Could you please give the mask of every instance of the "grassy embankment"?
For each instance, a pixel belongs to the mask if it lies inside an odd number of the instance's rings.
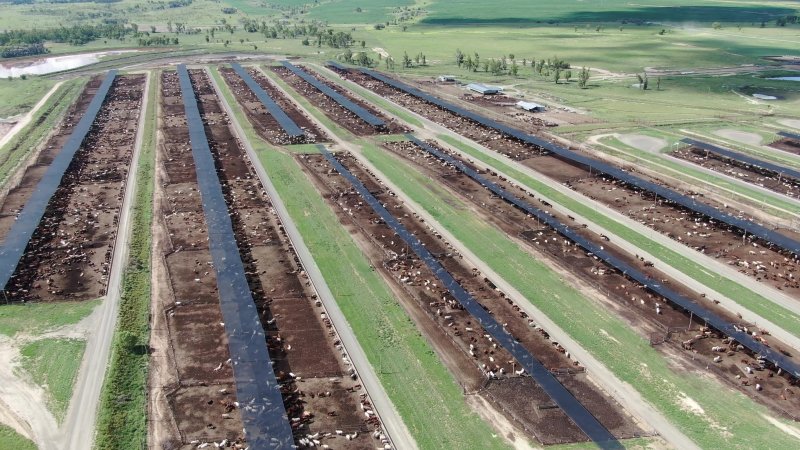
[[[12,337],[23,332],[28,335],[38,335],[50,330],[74,324],[90,314],[99,303],[99,299],[94,301],[76,302],[36,303],[18,303],[0,306],[0,334]]]
[[[763,416],[771,413],[745,396],[710,379],[674,369],[663,355],[652,348],[646,339],[638,335],[624,322],[606,309],[586,299],[574,288],[568,285],[549,267],[496,228],[477,218],[462,201],[409,165],[375,146],[363,145],[362,151],[372,164],[423,208],[482,260],[519,291],[582,346],[600,360],[619,378],[635,387],[643,397],[703,448],[756,448],[767,439],[781,441],[778,447],[798,445],[798,441],[786,433],[778,433]],[[691,402],[687,398],[696,401],[705,411],[699,415],[686,406]],[[744,410],[751,411],[746,416],[739,413]]]
[[[97,450],[138,448],[146,442],[147,434],[146,411],[146,388],[148,357],[147,352],[149,337],[149,313],[151,290],[151,226],[153,215],[153,198],[156,141],[158,79],[157,72],[151,73],[142,149],[140,156],[132,219],[132,231],[129,248],[129,256],[123,276],[122,291],[117,328],[114,337],[109,367],[103,387],[98,414],[98,426],[95,446]]]
[[[11,450],[37,450],[37,446],[31,441],[17,433],[14,429],[3,424],[0,424],[0,442],[3,448]]]
[[[5,99],[0,105],[0,119],[18,115],[28,112],[55,84],[55,80],[34,76],[32,76],[25,80],[17,78],[9,80],[0,80],[0,98]]]
[[[86,345],[85,340],[75,339],[47,338],[33,341],[22,346],[21,351],[21,367],[30,375],[33,382],[44,387],[48,398],[46,399],[48,407],[58,421],[63,420],[70,402],[73,388],[83,356]]]
[[[77,99],[87,79],[75,79],[64,83],[33,116],[31,122],[18,133],[0,149],[0,186],[4,185],[8,179],[18,167],[56,126],[67,110]],[[8,98],[0,96],[0,99]]]
[[[464,402],[462,390],[411,321],[402,306],[397,302],[382,277],[370,267],[370,263],[338,220],[334,213],[292,157],[268,145],[258,137],[216,70],[212,73],[235,112],[236,119],[242,126],[299,230],[357,338],[390,398],[421,448],[506,448],[504,441],[493,435],[491,430]]]

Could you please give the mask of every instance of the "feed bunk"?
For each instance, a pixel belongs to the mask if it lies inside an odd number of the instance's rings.
[[[762,169],[772,171],[779,174],[793,178],[800,181],[800,171],[766,161],[755,158],[707,143],[689,138],[685,138],[681,141],[692,146],[741,163],[747,164]]]
[[[236,242],[230,217],[202,121],[190,78],[185,65],[181,64],[178,68],[178,72],[199,188],[208,229],[209,245],[217,277],[217,284],[225,329],[228,336],[238,400],[241,404],[242,416],[248,442],[253,449],[270,448],[291,448],[294,440],[266,344],[266,337],[244,272],[244,268]]]
[[[361,119],[370,125],[377,128],[383,127],[387,124],[379,118],[360,106],[356,104],[306,72],[300,68],[293,65],[287,61],[283,61],[282,65],[296,75],[332,99],[346,109],[355,114]]]
[[[675,291],[652,279],[638,269],[603,249],[601,245],[595,244],[559,221],[544,211],[520,199],[501,187],[485,178],[476,171],[468,167],[460,161],[412,136],[406,136],[419,147],[442,161],[451,165],[509,203],[523,211],[534,216],[567,238],[643,286],[704,320],[710,326],[730,336],[756,354],[762,356],[768,361],[796,377],[800,377],[800,367],[779,352],[767,347],[716,314]]]
[[[362,73],[401,91],[416,97],[450,112],[507,135],[522,142],[543,149],[564,160],[589,168],[594,171],[600,172],[634,187],[654,194],[683,207],[748,233],[791,253],[796,257],[800,255],[800,242],[752,221],[735,217],[707,204],[698,202],[693,198],[652,182],[643,179],[614,166],[577,153],[526,133],[450,103],[370,69],[357,69]],[[329,65],[340,70],[348,70],[336,62],[328,62]]]
[[[608,430],[557,380],[553,374],[507,332],[455,279],[436,259],[426,247],[380,203],[358,179],[349,171],[323,145],[317,145],[321,152],[338,173],[344,177],[367,203],[401,239],[403,239],[436,276],[453,297],[463,306],[498,343],[511,354],[553,400],[590,439],[602,447],[612,449],[621,448],[620,444]]]
[[[107,96],[117,74],[117,70],[110,70],[106,76],[91,102],[86,112],[38,184],[36,189],[29,199],[8,233],[0,249],[0,290],[5,290],[7,285],[24,253],[27,246],[46,211],[48,204],[60,185],[63,177],[90,130]]]
[[[304,131],[291,119],[269,95],[238,63],[232,63],[231,67],[243,80],[281,127],[291,138],[300,138],[305,135]]]

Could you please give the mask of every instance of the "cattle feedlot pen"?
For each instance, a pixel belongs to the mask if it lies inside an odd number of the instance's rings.
[[[18,264],[23,255],[28,244],[40,222],[52,197],[58,189],[64,175],[91,128],[117,75],[117,70],[110,70],[106,76],[90,103],[87,110],[64,145],[47,170],[9,231],[0,249],[0,290],[4,290],[15,271]]]
[[[781,131],[777,133],[780,136],[800,141],[800,134],[791,133],[789,132]]]
[[[800,181],[800,171],[785,167],[780,165],[765,161],[707,143],[688,138],[683,138],[682,142],[724,157],[762,169],[772,171],[794,179]]]
[[[295,74],[332,99],[340,105],[356,115],[370,125],[374,127],[381,127],[385,126],[385,122],[362,107],[353,102],[307,73],[300,68],[293,65],[287,61],[282,61],[283,66]]]
[[[593,159],[518,130],[457,106],[370,69],[359,69],[362,73],[402,91],[417,97],[453,113],[503,133],[520,141],[546,150],[563,159],[585,166],[635,187],[647,191],[681,206],[719,221],[762,239],[798,256],[800,252],[800,242],[746,219],[741,219],[706,204],[698,202],[692,198],[652,182],[642,179],[612,165]],[[344,70],[347,69],[335,62],[329,62],[330,66]]]
[[[642,272],[574,231],[544,211],[533,206],[483,177],[476,171],[468,167],[461,162],[412,136],[406,135],[409,139],[422,149],[439,159],[451,165],[509,203],[526,213],[536,217],[565,237],[596,256],[628,277],[685,310],[704,320],[707,324],[731,337],[758,355],[796,377],[800,376],[800,367],[780,353],[764,345],[745,332],[737,330],[733,325],[709,310],[647,276]]]
[[[181,64],[178,68],[178,72],[199,188],[208,229],[210,251],[217,276],[220,306],[228,339],[238,401],[241,405],[241,413],[249,449],[258,450],[271,448],[282,449],[292,448],[294,442],[292,431],[285,411],[279,386],[272,368],[264,331],[248,285],[229,214],[208,142],[189,75],[185,65]]]
[[[304,136],[304,131],[292,120],[257,82],[237,63],[232,63],[230,67],[239,75],[249,88],[286,133],[293,138]]]
[[[521,345],[467,292],[424,246],[421,241],[409,232],[369,191],[355,176],[351,173],[322,145],[317,145],[324,156],[332,165],[354,188],[359,194],[399,237],[405,241],[443,284],[451,295],[461,304],[500,345],[515,357],[522,367],[526,370],[545,392],[589,438],[603,448],[610,449],[618,449],[623,448],[613,435],[530,353]]]

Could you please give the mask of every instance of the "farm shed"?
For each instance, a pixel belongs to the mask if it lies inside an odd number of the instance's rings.
[[[534,102],[518,101],[516,104],[516,106],[526,111],[533,112],[542,112],[547,108],[543,105]]]
[[[471,83],[467,85],[467,89],[474,91],[483,95],[490,95],[499,93],[503,89],[496,86],[491,86],[478,83]]]

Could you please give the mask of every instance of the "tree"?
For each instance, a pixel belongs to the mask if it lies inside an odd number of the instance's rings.
[[[583,89],[584,88],[586,88],[587,83],[589,79],[590,73],[588,68],[584,67],[583,67],[579,73],[579,87]]]
[[[648,76],[646,72],[645,72],[643,76],[643,83],[642,88],[643,90],[647,90],[648,88]]]
[[[425,66],[427,65],[426,58],[426,57],[423,53],[422,58],[422,65]]]
[[[553,77],[555,83],[558,84],[560,80],[561,76],[561,69],[558,67],[557,66],[554,70]]]
[[[463,65],[464,61],[464,54],[459,50],[461,49],[457,49],[456,54],[456,61],[457,65],[459,68]]]
[[[342,56],[343,60],[348,63],[352,63],[353,58],[353,54],[351,50],[348,48],[346,48]]]
[[[564,74],[564,77],[567,82],[568,84],[572,76],[572,74],[571,70],[566,70]]]
[[[661,77],[657,77],[656,83],[657,89],[658,90],[660,91],[661,87]]]
[[[516,63],[515,63],[511,65],[511,75],[515,77],[518,75],[518,67]]]
[[[474,58],[473,63],[474,61],[474,67],[473,65],[474,70],[472,71],[477,71],[480,63],[480,58],[478,53],[476,51],[474,54]]]
[[[364,48],[365,48],[366,43],[363,39],[361,42],[361,47]]]
[[[412,61],[410,57],[408,56],[407,52],[404,52],[403,61],[403,67],[406,68],[410,68],[412,65]]]

